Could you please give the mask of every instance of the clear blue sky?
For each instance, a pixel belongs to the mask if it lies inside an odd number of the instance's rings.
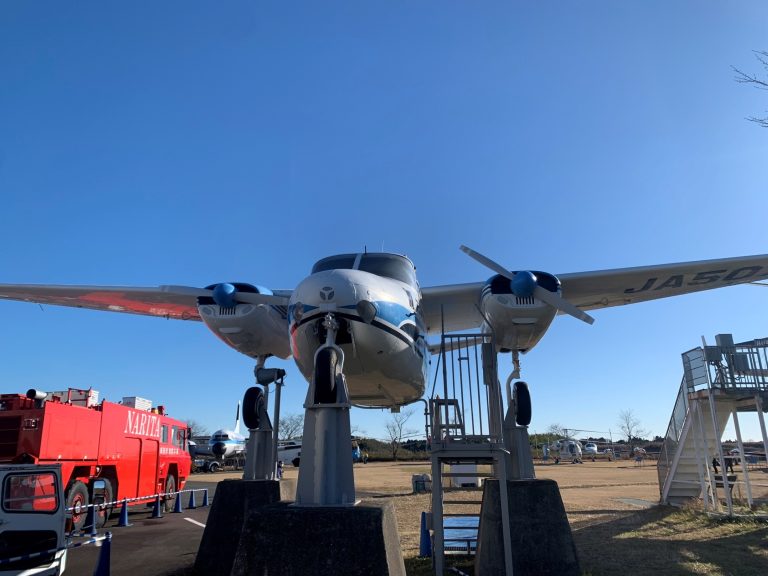
[[[768,5],[761,2],[281,2],[2,2],[0,17],[0,282],[203,286],[220,281],[239,281],[292,289],[317,259],[333,253],[382,248],[412,257],[423,286],[483,280],[490,274],[457,249],[463,242],[514,269],[538,269],[561,273],[768,252],[766,239],[768,131],[743,119],[768,110],[768,94],[736,83],[730,65],[761,73],[751,51],[768,49]],[[719,332],[732,332],[738,341],[767,336],[768,289],[740,287],[595,313],[594,327],[562,316],[522,366],[534,396],[534,432],[556,423],[573,428],[617,431],[618,412],[630,407],[650,432],[663,435],[682,374],[680,354]],[[232,424],[235,403],[252,381],[252,361],[223,345],[201,324],[0,301],[0,380],[3,392],[93,386],[109,399],[135,394],[168,406],[172,415],[199,420],[211,430]],[[307,387],[290,362],[273,362],[289,370],[283,413],[298,413]],[[353,411],[353,423],[373,436],[383,436],[384,414]],[[755,423],[744,425],[746,436],[759,435]],[[503,380],[510,366],[502,359]]]

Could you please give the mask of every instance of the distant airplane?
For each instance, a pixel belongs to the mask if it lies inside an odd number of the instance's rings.
[[[388,253],[352,253],[325,257],[314,265],[309,275],[292,290],[272,290],[246,283],[219,283],[203,288],[185,286],[133,287],[0,284],[0,298],[203,322],[221,341],[257,361],[257,378],[268,357],[292,358],[305,378],[316,383],[316,402],[333,402],[334,373],[343,369],[352,403],[365,406],[394,407],[416,401],[424,394],[430,353],[438,352],[439,346],[427,344],[427,335],[480,328],[493,334],[499,352],[512,352],[515,377],[519,377],[519,354],[531,350],[545,334],[557,314],[567,314],[591,324],[593,320],[587,311],[762,280],[768,277],[768,255],[763,255],[556,275],[536,270],[512,271],[462,245],[462,250],[495,273],[487,281],[420,288],[413,263],[407,257]]]
[[[244,454],[246,449],[246,439],[240,432],[240,402],[238,402],[234,429],[221,429],[214,432],[209,440],[208,447],[210,454],[219,459],[225,459]]]

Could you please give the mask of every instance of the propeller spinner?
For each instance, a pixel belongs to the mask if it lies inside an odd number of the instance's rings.
[[[483,255],[463,245],[459,248],[475,260],[497,273],[511,280],[511,287],[514,294],[520,297],[528,297],[532,296],[562,312],[570,315],[589,324],[594,324],[595,319],[555,293],[548,290],[538,285],[536,275],[529,271],[511,272],[499,264]]]

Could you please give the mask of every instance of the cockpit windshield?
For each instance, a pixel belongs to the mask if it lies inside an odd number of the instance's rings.
[[[312,267],[312,274],[323,271],[338,269],[353,269],[357,254],[343,254],[345,255],[330,256],[319,261]]]
[[[359,266],[360,270],[381,276],[395,279],[405,283],[411,286],[417,286],[414,268],[410,261],[400,256],[388,254],[363,254]]]
[[[403,282],[414,287],[418,286],[415,274],[415,269],[410,260],[405,257],[393,254],[373,253],[366,253],[362,254],[347,254],[327,257],[317,262],[312,269],[313,274],[319,272],[337,269],[356,269]]]

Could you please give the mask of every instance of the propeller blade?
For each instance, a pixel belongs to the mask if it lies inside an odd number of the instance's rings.
[[[236,300],[243,303],[258,304],[282,305],[287,306],[289,302],[289,298],[283,296],[279,296],[247,292],[238,292],[236,296]]]
[[[506,277],[511,280],[514,280],[515,274],[494,261],[479,253],[464,245],[460,245],[460,249],[472,258],[501,275]]]
[[[536,285],[533,291],[533,296],[553,307],[589,324],[594,324],[594,318],[576,307],[555,293],[551,292],[540,286]],[[508,270],[494,261],[462,244],[460,249],[475,260],[501,275],[513,281],[515,280],[516,274]],[[534,280],[535,282],[535,276],[529,273]]]
[[[594,323],[594,318],[559,296],[558,294],[551,292],[538,285],[533,292],[535,297],[557,309],[587,323],[591,325]]]

